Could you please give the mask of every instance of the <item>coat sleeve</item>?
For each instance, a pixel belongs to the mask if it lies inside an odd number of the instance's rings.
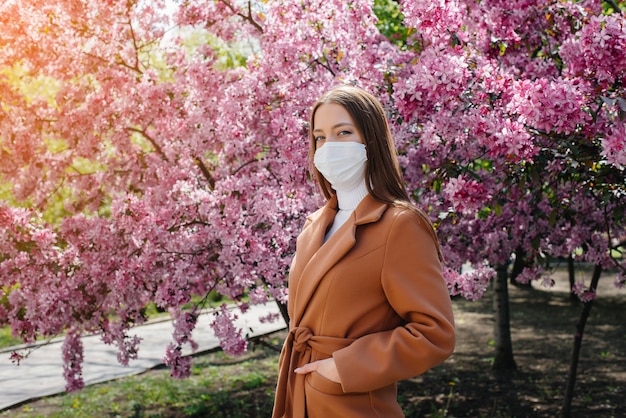
[[[454,321],[450,297],[442,273],[437,248],[426,223],[416,214],[406,209],[398,212],[389,230],[381,276],[382,286],[388,301],[393,309],[404,321],[403,325],[391,330],[370,334],[358,339],[349,346],[333,354],[344,392],[366,392],[386,386],[394,382],[419,375],[442,362],[452,354],[455,344]]]

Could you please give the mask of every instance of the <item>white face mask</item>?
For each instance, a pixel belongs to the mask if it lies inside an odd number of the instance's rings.
[[[356,187],[364,178],[367,159],[366,148],[364,144],[353,142],[327,142],[321,147],[315,151],[314,158],[314,164],[317,169],[329,182],[335,191],[349,191]]]

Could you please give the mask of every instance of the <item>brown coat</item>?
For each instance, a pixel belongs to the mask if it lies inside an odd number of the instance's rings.
[[[324,236],[336,213],[336,197],[310,216],[297,240],[296,254],[290,271],[288,308],[290,317],[289,332],[282,351],[273,417],[301,418],[402,417],[403,413],[397,401],[396,382],[421,374],[448,358],[454,348],[455,338],[452,308],[435,245],[426,222],[411,210],[379,203],[368,194],[345,223],[325,244]],[[294,374],[294,369],[308,362],[324,359],[333,356],[342,384],[333,383],[316,372],[305,375]]]

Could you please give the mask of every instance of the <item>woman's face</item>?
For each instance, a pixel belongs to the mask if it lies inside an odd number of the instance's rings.
[[[336,103],[324,103],[317,108],[314,117],[314,126],[313,135],[315,142],[315,148],[318,149],[328,142],[351,142],[364,143],[364,142],[355,124],[347,110],[343,106]]]

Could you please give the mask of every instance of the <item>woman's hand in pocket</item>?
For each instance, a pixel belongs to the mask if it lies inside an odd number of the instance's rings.
[[[341,385],[341,381],[333,358],[327,358],[329,359],[320,360],[308,363],[294,370],[295,373],[300,374],[307,374],[315,371],[325,378]]]

